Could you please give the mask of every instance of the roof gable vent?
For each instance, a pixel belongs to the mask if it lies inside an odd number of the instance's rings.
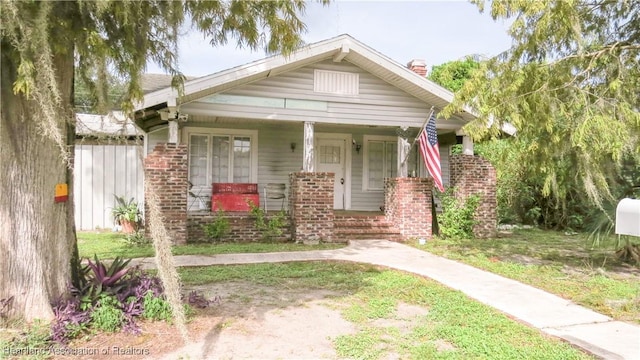
[[[321,70],[316,69],[314,72],[314,92],[321,93],[341,95],[359,95],[359,74],[355,73]]]

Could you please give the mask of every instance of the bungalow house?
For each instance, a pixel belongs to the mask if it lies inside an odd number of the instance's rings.
[[[425,78],[426,68],[424,61],[412,61],[406,68],[348,35],[340,36],[306,46],[287,56],[278,55],[185,82],[183,95],[169,86],[147,93],[135,114],[135,124],[145,132],[145,175],[157,192],[167,228],[178,243],[201,236],[200,225],[212,220],[214,214],[195,205],[201,198],[210,199],[216,184],[252,184],[259,195],[269,183],[285,184],[291,237],[297,241],[342,241],[359,236],[381,236],[370,229],[387,229],[388,236],[398,240],[431,236],[433,182],[426,171],[415,148],[410,146],[433,108],[436,114],[452,100],[453,94]],[[460,196],[479,192],[483,198],[478,214],[483,221],[478,225],[478,235],[489,235],[495,230],[495,172],[485,160],[472,155],[472,143],[468,138],[459,136],[461,127],[474,118],[473,113],[461,112],[449,119],[437,119],[437,128],[444,182],[457,188]],[[280,209],[283,200],[260,197],[259,201],[270,209]],[[464,143],[465,155],[450,156],[449,148],[458,141]],[[239,236],[252,237],[238,226]]]

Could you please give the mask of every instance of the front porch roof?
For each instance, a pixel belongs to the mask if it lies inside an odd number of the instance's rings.
[[[179,97],[178,91],[170,87],[148,93],[137,106],[136,123],[145,130],[159,123],[158,110],[175,107],[214,94],[230,90],[246,84],[271,77],[328,59],[338,62],[345,60],[367,71],[412,96],[440,110],[453,101],[453,93],[405,67],[348,35],[344,34],[339,36],[303,47],[288,56],[278,55],[184,82],[184,95]],[[476,118],[469,110],[458,113],[454,116],[466,123]]]

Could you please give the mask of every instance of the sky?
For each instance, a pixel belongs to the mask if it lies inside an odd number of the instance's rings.
[[[468,2],[459,0],[421,1],[357,1],[335,0],[329,5],[324,7],[315,2],[309,3],[303,18],[308,30],[302,37],[306,43],[313,43],[344,34],[348,34],[371,48],[404,65],[414,59],[424,59],[429,70],[433,66],[474,54],[493,56],[511,47],[511,39],[507,33],[508,23],[500,20],[495,22],[487,12],[481,14],[476,6]],[[214,48],[198,33],[190,32],[179,43],[179,65],[182,72],[190,76],[202,76],[268,57],[263,51],[252,51],[238,48],[232,40],[226,46]],[[150,63],[147,69],[147,73],[162,73],[159,67]]]

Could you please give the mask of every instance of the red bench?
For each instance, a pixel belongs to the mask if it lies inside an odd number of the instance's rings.
[[[231,212],[247,212],[251,210],[249,203],[252,203],[254,206],[259,207],[260,198],[259,196],[257,183],[212,183],[212,197],[211,206],[213,212],[220,210]]]

